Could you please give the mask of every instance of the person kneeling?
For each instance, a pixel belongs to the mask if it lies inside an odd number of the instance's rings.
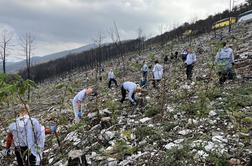
[[[141,87],[135,83],[134,82],[126,81],[128,82],[124,82],[121,87],[121,93],[122,97],[120,101],[122,104],[124,100],[125,100],[127,92],[128,92],[128,97],[132,105],[136,105],[137,103],[135,97],[136,92],[140,92],[141,91]]]

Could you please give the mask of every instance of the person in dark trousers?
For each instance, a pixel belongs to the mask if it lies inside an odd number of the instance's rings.
[[[178,52],[176,50],[174,57],[175,60],[177,60],[178,56]]]
[[[116,81],[114,73],[112,69],[111,68],[108,74],[108,78],[109,82],[108,84],[108,88],[111,88],[111,83],[114,82],[117,88],[118,86],[117,81]]]
[[[219,84],[222,85],[223,85],[226,80],[229,79],[233,79],[233,70],[234,60],[234,56],[232,48],[230,48],[226,46],[226,42],[223,42],[222,44],[223,48],[222,48],[218,51],[216,55],[215,62],[217,64],[219,79]]]
[[[195,53],[193,53],[191,48],[188,48],[187,52],[189,53],[187,54],[185,62],[186,66],[186,70],[187,80],[192,80],[193,68],[196,61],[196,57]]]
[[[122,97],[120,101],[122,103],[123,103],[126,97],[127,91],[128,93],[128,97],[132,105],[136,105],[135,93],[137,92],[141,92],[141,90],[140,86],[133,82],[127,81],[123,83],[121,87],[121,93]]]
[[[144,60],[142,70],[142,74],[144,79],[147,80],[148,72],[148,66]]]
[[[19,116],[14,122],[10,124],[8,134],[7,132],[7,137],[6,148],[8,149],[13,145],[15,148],[15,152],[18,165],[19,166],[24,166],[28,165],[31,166],[40,165],[40,164],[42,157],[42,153],[44,148],[45,138],[45,130],[44,126],[41,125],[37,119],[30,117],[29,116],[29,106],[26,104],[21,104],[17,107],[19,107]]]
[[[159,84],[163,76],[163,66],[159,64],[158,59],[157,61],[156,59],[155,64],[152,71],[153,71],[153,76],[154,80],[153,83],[153,87],[156,88],[157,86],[157,84]]]
[[[164,59],[164,63],[167,64],[168,62],[168,56],[166,55]]]

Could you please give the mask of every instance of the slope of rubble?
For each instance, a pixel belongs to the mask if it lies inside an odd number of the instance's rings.
[[[32,109],[31,114],[40,120],[43,125],[48,126],[55,121],[58,125],[60,146],[54,135],[47,136],[44,152],[44,165],[53,165],[57,166],[68,165],[69,156],[76,158],[85,156],[89,165],[105,165],[112,166],[119,165],[123,166],[130,165],[228,165],[245,165],[249,160],[252,150],[251,142],[252,108],[252,84],[250,80],[252,76],[252,24],[245,25],[236,25],[233,29],[231,34],[222,30],[195,37],[171,41],[162,47],[157,45],[145,49],[141,57],[134,53],[127,55],[124,63],[119,59],[104,63],[104,70],[98,75],[95,69],[88,71],[75,71],[59,78],[48,80],[41,84],[33,91],[30,104]],[[107,89],[107,71],[113,67],[118,82],[121,83],[125,80],[139,82],[141,77],[140,69],[143,61],[147,61],[149,66],[153,66],[153,62],[157,58],[165,68],[164,78],[156,90],[151,85],[151,74],[149,74],[149,85],[138,98],[138,106],[132,107],[128,102],[120,103],[120,88],[112,87],[112,89]],[[218,86],[218,80],[213,62],[218,48],[219,38],[223,38],[235,51],[235,62],[236,80],[230,80],[222,87]],[[96,85],[99,96],[88,98],[83,105],[90,113],[78,124],[73,123],[74,116],[72,111],[70,99],[80,90],[85,87]],[[168,64],[163,63],[164,55],[177,51],[181,52],[184,48],[188,47],[190,42],[196,52],[198,60],[194,69],[193,83],[186,81],[184,63],[179,59],[171,59]],[[2,131],[0,137],[3,141],[8,123],[14,119],[14,114],[10,114],[16,107],[6,107],[1,110],[1,121]],[[1,164],[8,165],[15,165],[14,156],[1,158]],[[123,65],[127,67],[123,78]]]

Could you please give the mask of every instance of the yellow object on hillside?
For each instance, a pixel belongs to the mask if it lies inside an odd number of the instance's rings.
[[[192,34],[192,30],[187,30],[183,33],[183,35],[187,36]]]
[[[237,18],[235,17],[229,17],[231,18],[226,18],[218,21],[213,24],[212,29],[217,29],[225,27],[231,25],[229,24],[233,24],[237,22]]]

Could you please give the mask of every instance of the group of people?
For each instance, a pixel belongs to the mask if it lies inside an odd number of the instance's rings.
[[[7,154],[11,146],[13,145],[17,160],[19,166],[29,165],[31,166],[35,165],[39,165],[42,158],[42,154],[44,146],[45,138],[45,134],[56,134],[57,127],[54,126],[49,128],[46,128],[40,124],[38,120],[29,116],[29,112],[30,110],[28,104],[20,104],[18,110],[19,108],[19,116],[14,122],[9,125],[6,141]],[[220,84],[223,84],[227,79],[232,77],[231,73],[234,63],[234,59],[233,50],[225,45],[227,43],[223,43],[223,47],[217,53],[215,61],[218,67],[219,81]],[[149,67],[145,61],[141,70],[142,72],[142,78],[141,85],[128,81],[124,82],[121,86],[121,97],[120,102],[123,103],[125,99],[128,92],[128,99],[132,105],[136,105],[137,101],[135,97],[136,93],[141,92],[142,89],[146,84],[148,77]],[[87,114],[88,112],[81,109],[81,104],[88,96],[95,95],[94,89],[89,87],[78,92],[75,96],[72,101],[73,110],[75,118],[75,122],[78,123],[83,115],[83,113]],[[182,53],[182,58],[186,66],[186,74],[188,80],[192,80],[192,73],[194,65],[196,62],[196,57],[195,53],[193,53],[191,47]],[[161,80],[163,76],[163,66],[158,63],[160,62],[156,61],[152,71],[153,73],[153,86],[156,87]],[[118,88],[118,85],[112,68],[108,73],[108,87],[111,88],[112,81]]]

